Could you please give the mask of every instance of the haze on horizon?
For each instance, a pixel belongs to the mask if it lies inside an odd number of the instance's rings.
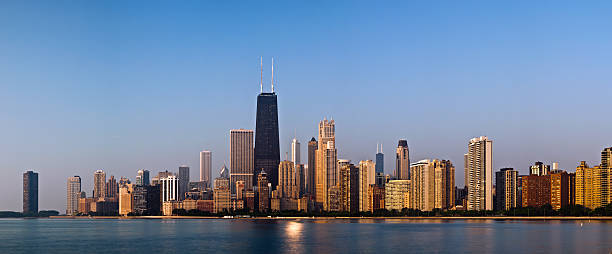
[[[67,177],[81,175],[84,191],[91,195],[94,170],[103,168],[109,176],[134,178],[138,169],[177,171],[179,164],[190,165],[192,181],[199,177],[199,150],[213,151],[213,178],[229,156],[229,129],[255,129],[256,97],[259,91],[259,57],[264,57],[264,89],[269,89],[271,56],[275,62],[275,89],[278,95],[281,156],[284,160],[295,132],[302,145],[302,157],[305,161],[307,141],[317,134],[317,123],[325,117],[335,119],[339,158],[354,161],[374,159],[377,143],[383,143],[386,173],[392,173],[397,139],[408,139],[412,162],[427,158],[451,159],[456,168],[456,184],[463,187],[463,156],[470,138],[485,135],[493,139],[494,170],[512,166],[524,174],[534,161],[560,162],[560,167],[573,172],[580,159],[597,165],[602,148],[612,146],[610,107],[612,91],[612,35],[611,2],[522,1],[509,3],[469,2],[414,3],[403,1],[382,3],[362,2],[254,2],[229,4],[204,1],[166,2],[112,1],[95,2],[3,1],[0,5],[0,151],[0,170],[4,184],[0,185],[0,210],[21,210],[22,172],[32,169],[39,173],[39,208],[65,211]]]

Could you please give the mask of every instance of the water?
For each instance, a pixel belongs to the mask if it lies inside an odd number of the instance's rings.
[[[612,222],[590,221],[540,221],[450,220],[353,219],[347,220],[202,220],[193,219],[165,220],[105,219],[0,219],[0,253],[192,253],[249,253],[386,253],[390,252],[413,253],[433,252],[440,253],[610,253],[612,249]]]

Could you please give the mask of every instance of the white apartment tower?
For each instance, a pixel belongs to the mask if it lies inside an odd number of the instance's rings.
[[[482,137],[473,138],[469,141],[466,162],[466,172],[468,188],[467,207],[468,210],[493,210],[492,189],[493,182],[492,161],[492,143],[493,141],[485,136],[480,136]]]
[[[78,212],[78,200],[81,194],[81,179],[78,175],[73,177],[69,177],[67,181],[67,205],[66,214],[69,215],[76,215]]]

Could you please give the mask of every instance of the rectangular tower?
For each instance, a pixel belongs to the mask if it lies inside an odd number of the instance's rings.
[[[252,180],[248,182],[252,184],[256,182],[256,176],[262,171],[266,172],[267,177],[275,188],[278,184],[278,167],[280,160],[279,135],[278,118],[277,96],[273,91],[270,93],[260,93],[257,98],[257,108],[255,137],[254,166],[254,171],[252,174]]]
[[[471,139],[468,144],[467,163],[467,183],[468,185],[467,210],[493,210],[492,187],[493,176],[492,171],[492,140],[484,136],[480,137]]]
[[[78,175],[73,177],[69,177],[67,181],[67,197],[66,214],[69,215],[76,215],[78,212],[78,199],[80,198],[81,194],[81,179]]]
[[[230,189],[232,193],[235,193],[235,181],[244,181],[247,189],[252,189],[253,184],[254,161],[253,138],[253,130],[238,129],[238,130],[230,130]],[[278,172],[278,164],[276,170]]]
[[[179,176],[178,174],[179,182],[179,200],[184,200],[185,196],[185,194],[188,190],[189,183],[190,179],[190,169],[187,165],[183,165],[179,167]]]
[[[518,203],[523,201],[517,199],[518,197],[517,193],[518,189],[517,184],[518,172],[512,168],[502,168],[500,171],[496,172],[496,210],[509,210],[516,207]]]
[[[38,212],[38,173],[31,171],[26,171],[23,175],[23,214],[28,215],[36,215]]]
[[[314,196],[315,192],[316,164],[316,152],[318,147],[318,143],[316,139],[313,137],[312,138],[308,143],[308,165],[307,170],[305,175],[306,181],[306,192],[311,195]]]
[[[337,151],[335,147],[335,124],[334,120],[329,120],[325,119],[319,123],[319,139],[317,151],[316,166],[317,166],[316,173],[316,194],[315,201],[327,211],[328,204],[328,192],[331,187],[337,185]]]
[[[206,187],[211,187],[211,182],[212,184],[211,177],[212,159],[212,155],[211,151],[201,151],[200,154],[200,181],[205,181],[206,183]]]

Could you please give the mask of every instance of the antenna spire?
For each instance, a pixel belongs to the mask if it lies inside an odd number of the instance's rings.
[[[260,59],[260,93],[263,93],[263,61],[261,56]]]
[[[272,93],[274,93],[274,80],[273,75],[274,77],[274,69],[273,71],[274,64],[274,60],[272,56],[272,72],[271,83]]]

